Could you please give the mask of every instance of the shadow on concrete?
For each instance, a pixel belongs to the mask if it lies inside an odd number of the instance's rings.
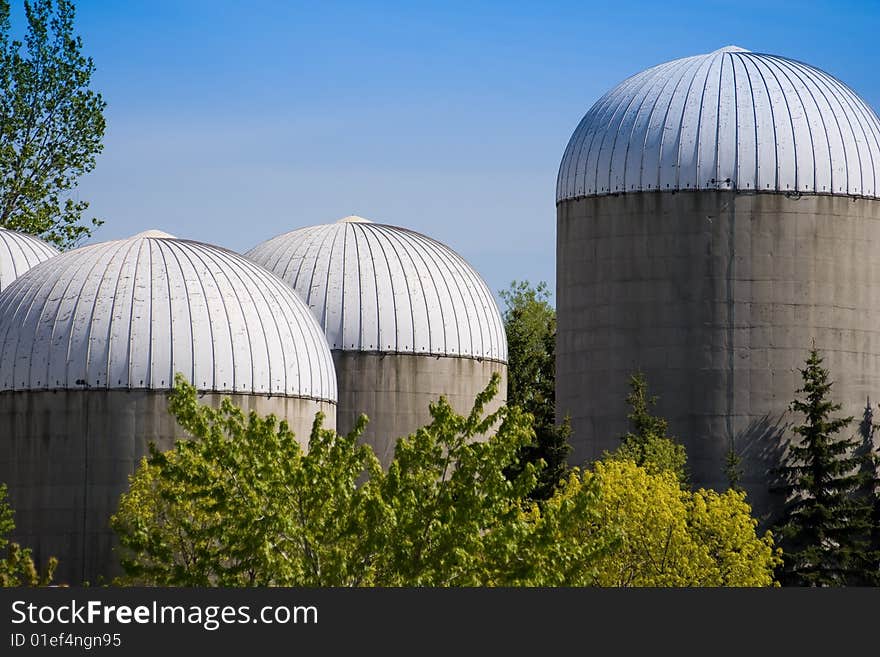
[[[792,423],[787,420],[787,412],[774,419],[768,414],[754,420],[735,437],[736,450],[741,459],[741,466],[743,474],[742,483],[747,492],[747,499],[752,506],[753,515],[759,521],[759,531],[771,528],[778,518],[785,504],[785,496],[780,487],[785,483],[780,469],[791,441],[789,429]]]

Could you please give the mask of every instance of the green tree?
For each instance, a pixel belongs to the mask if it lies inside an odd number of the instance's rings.
[[[651,473],[628,460],[597,464],[595,472],[573,470],[546,501],[534,501],[528,495],[536,483],[537,466],[527,463],[512,480],[508,470],[524,446],[533,440],[532,416],[515,405],[484,416],[485,404],[498,392],[498,375],[477,398],[469,415],[458,415],[444,398],[430,405],[431,422],[398,442],[392,464],[384,472],[368,447],[358,443],[359,428],[346,437],[322,428],[320,415],[313,426],[308,452],[303,451],[283,421],[244,414],[227,399],[218,410],[199,405],[195,389],[178,376],[169,407],[192,438],[178,441],[171,451],[151,454],[134,475],[110,524],[119,536],[126,576],[118,583],[155,585],[418,586],[765,585],[776,554],[768,537],[757,539],[749,510],[739,493],[684,492],[671,472]]]
[[[381,509],[371,476],[379,472],[379,464],[369,447],[356,444],[363,422],[347,437],[322,427],[323,416],[318,413],[311,433],[308,453],[304,453],[287,423],[252,413],[247,416],[227,398],[217,410],[198,403],[196,389],[178,375],[168,407],[193,440],[178,440],[172,450],[152,453],[135,473],[110,523],[121,543],[122,583],[174,586],[341,586],[368,583],[371,571],[370,554],[364,554],[371,543],[372,527],[385,521],[373,515]],[[361,477],[368,478],[363,486],[356,485]]]
[[[483,417],[484,404],[496,394],[500,379],[496,374],[468,416],[458,416],[444,398],[431,405],[432,422],[398,443],[394,460],[385,473],[369,447],[357,441],[365,420],[347,437],[322,428],[318,416],[305,453],[288,426],[272,417],[246,416],[227,399],[216,410],[198,403],[196,390],[178,375],[168,407],[192,439],[178,441],[171,451],[152,454],[137,470],[110,523],[120,540],[124,577],[119,582],[130,584],[205,586],[293,585],[302,586],[409,585],[455,585],[531,581],[533,564],[524,561],[517,547],[534,521],[525,494],[535,485],[535,468],[527,465],[513,482],[503,472],[533,435],[530,416],[514,406]],[[485,443],[473,439],[490,431],[490,427],[498,427]]]
[[[744,492],[744,489],[741,484],[743,473],[741,465],[742,459],[732,447],[725,455],[725,461],[724,474],[728,481],[728,487],[733,490]]]
[[[631,430],[621,437],[621,446],[606,458],[630,460],[652,473],[669,471],[673,473],[682,485],[687,484],[687,457],[685,449],[675,438],[667,435],[668,425],[666,419],[651,414],[651,408],[657,404],[657,398],[649,395],[646,377],[641,371],[631,375],[629,383],[630,391],[626,400],[631,409],[627,417],[631,425]]]
[[[103,222],[93,218],[85,224],[82,220],[89,203],[70,197],[80,177],[94,169],[97,154],[101,153],[105,124],[103,113],[105,101],[88,87],[95,68],[92,60],[82,55],[82,40],[74,31],[75,5],[69,0],[33,0],[24,2],[27,27],[24,42],[11,38],[11,10],[9,0],[0,0],[0,226],[41,236],[62,248],[72,247]]]
[[[880,586],[880,474],[878,470],[880,466],[880,449],[875,442],[875,436],[878,428],[874,421],[873,408],[869,397],[864,410],[862,421],[859,428],[859,433],[862,439],[862,447],[856,453],[864,459],[862,468],[863,486],[861,494],[866,502],[871,508],[871,525],[868,556],[868,564],[865,570],[865,583],[874,586]]]
[[[510,474],[515,477],[523,463],[543,464],[539,470],[538,482],[531,496],[536,499],[548,499],[566,476],[568,467],[566,460],[570,451],[569,439],[571,432],[568,418],[560,426],[555,423],[555,364],[556,312],[549,302],[549,292],[544,281],[534,287],[525,281],[513,281],[509,289],[499,292],[505,306],[503,317],[508,344],[508,404],[517,405],[534,417],[535,441],[524,447]]]
[[[22,547],[17,543],[10,541],[8,537],[15,530],[14,512],[9,505],[7,497],[7,488],[5,484],[0,484],[0,555],[4,555],[0,560],[0,586],[4,587],[21,586],[45,586],[50,583],[58,563],[55,557],[50,558],[44,571],[39,573],[34,563],[30,550]]]
[[[518,546],[519,559],[523,566],[509,584],[532,586],[594,586],[600,582],[601,560],[622,545],[624,536],[617,527],[604,523],[600,502],[601,491],[598,483],[579,469],[573,468],[550,498],[532,506],[529,510],[529,530]]]
[[[756,535],[756,523],[743,493],[731,490],[721,493],[703,489],[693,492],[683,489],[675,473],[669,470],[650,472],[627,458],[596,462],[593,471],[584,473],[584,482],[598,488],[598,514],[605,531],[621,537],[614,547],[599,554],[595,564],[596,574],[595,585],[617,587],[640,586],[774,586],[774,570],[780,561],[780,551],[774,545],[772,536],[768,531],[762,538]]]
[[[375,584],[394,586],[455,586],[510,585],[533,580],[536,564],[526,559],[520,546],[532,529],[531,503],[526,499],[536,482],[536,466],[527,463],[511,481],[506,473],[521,449],[532,441],[534,435],[530,417],[518,406],[506,406],[484,417],[484,406],[497,394],[500,378],[495,374],[488,386],[477,398],[469,416],[459,416],[444,398],[430,405],[431,423],[397,442],[394,459],[380,481],[381,498],[387,513]],[[475,441],[476,436],[488,434],[493,426],[498,427],[486,441]]]
[[[830,395],[833,384],[819,351],[813,346],[801,372],[803,384],[796,392],[803,396],[791,402],[791,410],[803,416],[803,423],[791,429],[799,439],[789,447],[789,452],[780,471],[785,483],[782,488],[789,501],[780,529],[785,554],[783,576],[784,583],[811,586],[835,586],[864,583],[866,568],[869,562],[869,542],[871,519],[871,507],[859,493],[864,484],[863,458],[857,454],[860,440],[838,436],[853,422],[853,417],[833,417],[842,405],[832,402]]]

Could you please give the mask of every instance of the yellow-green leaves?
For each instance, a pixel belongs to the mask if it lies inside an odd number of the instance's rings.
[[[382,548],[377,554],[374,583],[380,585],[474,586],[510,583],[516,578],[518,549],[530,530],[530,518],[522,510],[530,504],[524,500],[535,484],[535,467],[529,464],[511,481],[504,471],[516,459],[519,449],[533,439],[530,417],[516,407],[504,407],[496,413],[483,417],[483,406],[497,392],[498,380],[497,374],[479,397],[468,417],[459,416],[444,398],[431,406],[432,423],[399,441],[389,470],[375,478],[384,508],[384,532],[379,538]],[[486,442],[475,442],[476,436],[491,430],[496,425],[495,433]]]
[[[781,550],[775,547],[771,533],[767,532],[761,537],[756,536],[757,521],[751,515],[751,510],[742,491],[728,490],[723,493],[701,489],[689,495],[688,504],[688,522],[695,541],[708,556],[711,566],[707,568],[702,578],[703,584],[711,586],[760,586],[777,585],[773,578],[773,572],[781,563]]]
[[[352,585],[361,583],[371,572],[370,562],[361,553],[370,542],[369,530],[376,509],[374,486],[368,478],[380,468],[370,448],[357,444],[357,435],[340,436],[322,427],[322,416],[318,414],[311,433],[308,453],[304,453],[288,426],[272,416],[245,415],[227,399],[217,410],[198,404],[195,389],[179,377],[168,406],[193,439],[178,441],[173,451],[153,454],[131,479],[130,491],[122,496],[118,512],[110,521],[121,542],[125,582],[164,585],[207,586],[295,585],[316,586]],[[367,477],[365,485],[357,486],[358,479]]]
[[[773,584],[773,571],[780,560],[769,533],[759,538],[755,532],[756,523],[742,493],[730,490],[724,493],[702,490],[691,492],[682,489],[675,474],[669,471],[652,474],[629,460],[615,460],[596,464],[594,473],[584,473],[584,483],[598,487],[599,524],[620,538],[616,548],[598,559],[596,585],[608,586],[768,586]]]
[[[161,585],[416,586],[625,586],[768,585],[777,559],[770,536],[758,539],[748,506],[739,492],[683,491],[675,471],[650,471],[627,459],[597,463],[593,471],[573,471],[546,501],[531,500],[537,469],[527,462],[512,479],[510,467],[533,438],[532,416],[513,405],[484,416],[484,405],[498,391],[496,375],[468,415],[459,415],[443,397],[430,407],[432,422],[399,442],[388,470],[384,472],[370,449],[358,442],[359,429],[344,437],[322,427],[319,413],[305,452],[285,424],[271,417],[246,416],[227,400],[216,410],[198,404],[195,389],[178,377],[169,406],[192,439],[178,442],[172,451],[153,455],[139,468],[112,521],[123,548],[124,582]]]
[[[48,562],[43,572],[39,572],[32,558],[30,549],[22,548],[19,544],[9,541],[8,536],[15,530],[14,513],[7,502],[7,488],[5,484],[0,484],[0,587],[25,586],[47,586],[51,581],[58,562],[54,556],[49,558]]]

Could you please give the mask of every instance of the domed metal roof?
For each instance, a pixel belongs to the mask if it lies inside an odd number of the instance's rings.
[[[16,281],[0,295],[0,390],[67,389],[170,389],[176,372],[182,372],[200,391],[284,395],[336,401],[336,380],[332,359],[324,335],[305,305],[283,281],[237,254],[215,246],[150,232],[127,239],[86,246],[63,254],[39,265]]]
[[[39,263],[58,255],[58,250],[36,237],[0,227],[0,291],[6,288],[17,278]]]
[[[461,356],[506,361],[507,347],[501,316],[493,296],[479,274],[459,255],[446,246],[421,234],[402,228],[371,222],[359,217],[346,217],[338,222],[299,229],[268,240],[247,253],[246,257],[276,273],[293,287],[307,303],[324,329],[331,349]]]
[[[603,96],[584,116],[570,140],[562,160],[557,181],[557,202],[581,197],[629,192],[712,189],[731,189],[786,193],[797,192],[880,198],[880,118],[854,91],[832,76],[804,63],[773,55],[753,53],[731,45],[711,53],[667,62],[632,76]]]

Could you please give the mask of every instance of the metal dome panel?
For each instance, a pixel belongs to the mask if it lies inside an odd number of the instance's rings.
[[[239,255],[218,247],[146,233],[127,239],[86,246],[61,255],[32,269],[0,294],[0,390],[69,389],[170,389],[175,372],[182,372],[200,391],[284,395],[336,401],[336,381],[332,358],[321,330],[303,303],[283,281]]]
[[[34,236],[2,228],[0,228],[0,291],[6,288],[17,278],[39,263],[58,255],[59,251],[44,241]]]
[[[481,277],[463,258],[446,246],[421,234],[403,228],[375,223],[356,217],[347,217],[338,222],[299,229],[268,240],[247,253],[246,257],[274,272],[292,286],[306,302],[324,329],[330,349],[457,356],[507,361],[507,347],[502,320],[494,297]]]
[[[857,94],[831,75],[801,62],[773,55],[753,53],[731,45],[711,53],[668,62],[634,75],[604,95],[584,116],[571,138],[562,159],[557,180],[557,202],[584,197],[629,192],[728,189],[784,193],[811,193],[880,198],[880,118]]]

